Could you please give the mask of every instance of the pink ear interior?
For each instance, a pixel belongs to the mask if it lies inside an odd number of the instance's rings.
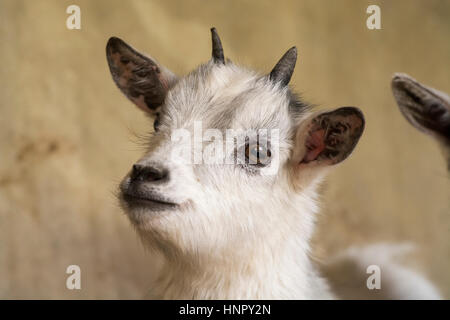
[[[307,137],[306,144],[307,151],[302,161],[300,162],[307,163],[317,159],[320,154],[322,153],[326,146],[325,143],[325,129],[319,128],[320,129],[314,131]]]

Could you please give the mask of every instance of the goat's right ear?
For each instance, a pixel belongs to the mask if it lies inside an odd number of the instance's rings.
[[[177,79],[175,75],[167,69],[159,64],[154,60],[138,52],[119,38],[113,37],[109,39],[106,48],[106,55],[111,74],[115,83],[122,92],[135,104],[141,109],[150,113],[155,113],[164,102],[166,96],[169,89],[173,86]]]
[[[322,112],[314,115],[303,122],[298,129],[296,135],[296,144],[293,159],[296,167],[300,169],[309,168],[319,168],[337,164],[344,160],[351,154],[363,132],[365,124],[364,116],[358,108],[352,107],[342,107],[329,112]]]

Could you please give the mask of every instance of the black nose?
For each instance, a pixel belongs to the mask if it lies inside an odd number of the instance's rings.
[[[162,183],[168,181],[168,171],[163,168],[157,168],[150,166],[135,164],[132,169],[132,171],[130,175],[131,183],[137,182],[141,182]]]

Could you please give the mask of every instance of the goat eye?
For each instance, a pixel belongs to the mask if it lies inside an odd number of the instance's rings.
[[[245,152],[246,163],[252,165],[260,166],[264,166],[268,164],[270,161],[271,155],[271,151],[267,148],[266,147],[259,144],[260,143],[256,143],[251,145],[247,144],[246,143]]]

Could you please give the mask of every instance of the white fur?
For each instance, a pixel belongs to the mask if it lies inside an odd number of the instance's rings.
[[[320,275],[310,258],[310,239],[314,229],[317,206],[317,188],[327,168],[306,168],[299,170],[295,165],[305,152],[303,128],[312,114],[306,110],[296,115],[289,113],[289,93],[287,88],[280,88],[263,77],[229,63],[217,66],[210,62],[177,82],[169,92],[161,116],[161,129],[152,139],[149,152],[138,162],[143,165],[163,164],[170,170],[171,181],[165,186],[154,186],[151,190],[165,195],[170,200],[181,204],[180,209],[164,212],[148,212],[144,209],[131,209],[124,204],[125,210],[146,244],[164,257],[164,262],[157,280],[152,288],[150,297],[161,299],[330,299],[334,297],[326,282]],[[178,163],[170,156],[177,145],[170,140],[170,135],[175,129],[184,128],[191,131],[195,120],[202,120],[204,128],[248,128],[259,127],[280,129],[280,143],[279,156],[281,165],[278,173],[272,176],[253,175],[233,165],[191,165]],[[411,274],[404,269],[397,268],[394,272],[401,277]],[[126,187],[129,182],[128,175],[121,184]],[[436,297],[431,289],[429,297]]]
[[[352,247],[328,259],[322,267],[323,271],[332,287],[334,291],[339,297],[347,299],[408,299],[412,300],[427,299],[442,299],[439,291],[423,274],[411,268],[406,267],[400,262],[415,249],[411,244],[375,244],[362,247]],[[368,290],[366,283],[366,279],[370,276],[367,272],[367,266],[376,265],[380,268],[381,282],[381,289]]]

